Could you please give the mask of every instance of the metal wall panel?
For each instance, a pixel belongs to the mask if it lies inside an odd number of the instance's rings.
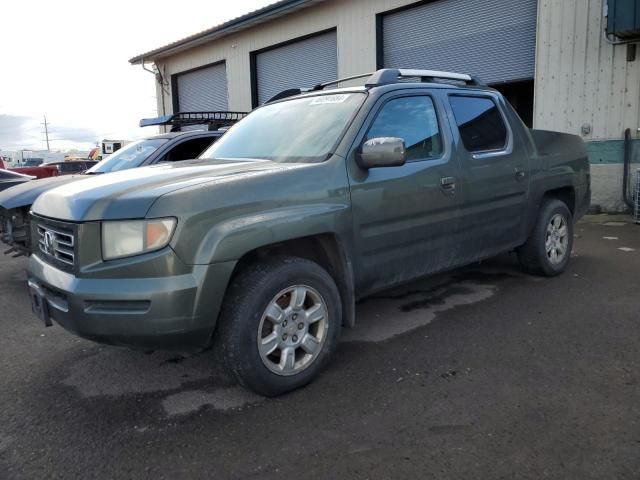
[[[198,111],[205,111],[228,110],[228,104],[226,66],[222,63],[177,75],[176,82],[178,97],[178,109],[183,112]]]
[[[541,0],[538,39],[538,51],[536,69],[534,126],[538,128],[581,134],[585,140],[622,140],[624,129],[631,128],[635,132],[640,125],[640,59],[627,61],[627,45],[612,45],[605,40],[604,35],[606,24],[601,0]],[[589,133],[582,135],[583,125]]]
[[[255,62],[258,100],[260,105],[276,94],[288,88],[305,87],[310,87],[323,82],[335,80],[338,74],[337,38],[335,30],[315,36],[256,54]]]
[[[489,84],[535,78],[535,61],[537,0],[440,0],[382,16],[383,40],[383,62],[385,67],[421,68],[469,73],[477,76]]]

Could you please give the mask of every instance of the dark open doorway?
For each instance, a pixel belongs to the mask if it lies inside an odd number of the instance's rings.
[[[514,108],[526,125],[531,128],[533,124],[534,86],[534,80],[523,81],[492,85],[496,89],[501,92],[504,96]]]

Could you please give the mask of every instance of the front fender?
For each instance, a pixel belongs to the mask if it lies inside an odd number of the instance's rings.
[[[343,230],[348,214],[348,206],[339,204],[310,204],[276,209],[263,212],[256,212],[226,220],[216,224],[211,228],[199,244],[193,255],[178,246],[175,247],[179,256],[192,257],[193,264],[208,264],[225,262],[239,259],[248,252],[264,246],[289,240],[327,233],[337,233]]]

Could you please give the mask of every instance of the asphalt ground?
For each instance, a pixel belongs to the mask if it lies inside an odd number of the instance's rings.
[[[187,358],[161,352],[150,354],[101,346],[75,337],[57,326],[45,329],[31,314],[25,283],[25,259],[0,258],[0,479],[75,478],[207,478],[301,478],[398,478],[477,479],[510,478],[607,479],[640,478],[640,226],[601,216],[577,225],[574,257],[566,273],[559,278],[546,279],[523,275],[510,255],[398,288],[360,303],[356,328],[347,332],[326,372],[308,387],[279,398],[265,399],[235,387],[223,373],[211,352]]]

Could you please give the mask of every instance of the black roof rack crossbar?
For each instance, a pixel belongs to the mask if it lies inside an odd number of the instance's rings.
[[[364,74],[361,74],[348,77],[339,79],[332,81],[319,84],[313,87],[311,90],[318,91],[322,90],[328,86],[335,85],[345,82],[362,78],[370,77],[374,73],[368,73]]]
[[[305,93],[309,92],[311,89],[297,88],[291,88],[282,91],[273,96],[266,101],[265,104],[271,103],[276,101]]]
[[[161,116],[156,118],[140,119],[139,127],[156,126],[172,126],[171,131],[180,131],[181,127],[197,125],[207,125],[209,130],[216,130],[225,127],[231,126],[239,121],[247,115],[247,112],[212,111],[206,112],[181,112],[170,115]]]
[[[264,103],[267,104],[275,101],[309,92],[316,91],[320,91],[324,90],[328,86],[335,85],[344,82],[357,79],[369,77],[373,74],[371,73],[367,73],[344,78],[336,80],[315,85],[311,88],[292,88],[284,90],[275,95]]]

